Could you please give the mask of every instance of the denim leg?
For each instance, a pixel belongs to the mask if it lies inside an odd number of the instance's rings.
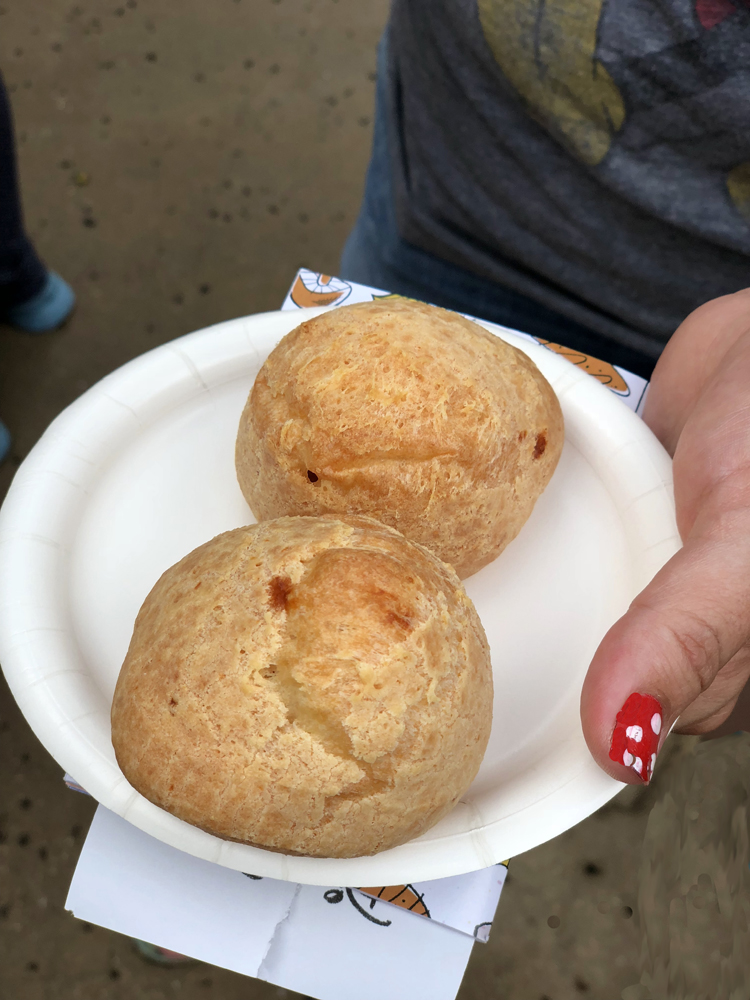
[[[41,290],[46,280],[46,270],[24,232],[19,192],[12,117],[8,96],[0,75],[0,312],[29,299]]]

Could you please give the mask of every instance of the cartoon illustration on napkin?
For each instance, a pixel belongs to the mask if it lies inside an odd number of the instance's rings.
[[[617,394],[623,396],[630,396],[630,388],[620,373],[613,365],[559,344],[548,341],[537,337],[533,337],[537,342],[548,349],[564,357],[573,364],[581,368]]]
[[[311,271],[303,268],[299,272],[291,289],[290,298],[295,305],[300,308],[319,306],[330,306],[334,304],[340,304],[350,295],[352,287],[349,283],[336,277]]]
[[[352,888],[347,887],[346,889],[336,888],[327,890],[324,894],[324,899],[330,904],[337,904],[344,901],[345,895],[356,911],[370,922],[383,927],[391,927],[392,921],[388,919],[379,919],[370,913],[357,901]],[[377,901],[376,899],[369,899],[369,910],[373,910]]]
[[[424,901],[424,894],[420,894],[411,884],[392,886],[362,887],[360,891],[377,899],[383,900],[429,918],[430,913]]]
[[[325,901],[330,904],[337,904],[343,902],[345,896],[359,914],[374,924],[385,927],[391,926],[392,920],[381,920],[366,911],[356,899],[353,888],[334,888],[326,890],[323,894]],[[247,873],[243,873],[247,877],[256,881],[261,881],[264,877]],[[369,911],[374,909],[377,899],[373,898],[369,900]],[[421,912],[429,918],[429,914],[424,908]],[[360,892],[371,894],[369,890],[360,890]],[[395,900],[386,899],[386,901],[395,902]],[[380,887],[382,891],[386,887]],[[398,903],[395,905],[403,905]]]

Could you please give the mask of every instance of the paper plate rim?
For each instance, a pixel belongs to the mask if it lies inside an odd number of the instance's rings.
[[[500,830],[507,818],[471,830],[430,840],[419,839],[373,857],[348,859],[299,858],[221,840],[176,819],[141,796],[87,735],[86,719],[101,709],[74,712],[75,692],[91,706],[98,692],[76,655],[72,636],[66,630],[60,575],[71,544],[68,524],[84,501],[86,482],[95,481],[108,461],[107,441],[125,442],[143,428],[144,399],[136,398],[149,370],[162,382],[151,412],[152,421],[175,404],[231,380],[238,341],[257,354],[252,329],[275,324],[281,335],[302,321],[327,310],[316,308],[294,311],[276,311],[232,320],[186,335],[135,358],[91,387],[52,422],[17,472],[0,512],[0,659],[8,684],[31,728],[54,759],[99,802],[149,834],[197,857],[252,874],[318,885],[381,885],[443,878],[484,867],[535,847],[568,829],[612,798],[623,786],[606,775],[590,758],[581,760],[576,774],[524,811],[538,815],[537,834],[528,829],[521,837]],[[640,419],[599,382],[558,355],[512,331],[484,321],[481,325],[518,347],[544,368],[565,408],[592,409],[625,460],[632,460],[631,450],[647,472],[641,482],[643,498],[659,493],[665,511],[657,530],[650,524],[648,545],[640,555],[644,581],[680,547],[673,511],[670,457]],[[639,495],[627,508],[637,536]],[[222,355],[222,337],[235,346]],[[99,420],[95,434],[90,421],[95,410]]]

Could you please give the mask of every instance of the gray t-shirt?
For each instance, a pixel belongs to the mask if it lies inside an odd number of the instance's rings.
[[[604,335],[655,357],[685,315],[704,301],[750,285],[750,0],[394,0],[389,31],[392,154],[397,218],[401,235],[409,242],[473,272],[517,290]]]

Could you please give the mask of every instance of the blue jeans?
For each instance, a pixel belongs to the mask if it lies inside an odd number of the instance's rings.
[[[0,76],[0,314],[6,309],[30,299],[40,291],[46,281],[47,273],[24,231],[19,194],[11,108],[3,82]]]
[[[380,41],[373,144],[360,214],[342,252],[339,274],[344,279],[401,294],[501,324],[600,358],[649,379],[656,361],[578,324],[519,293],[474,274],[406,242],[398,232],[392,191],[387,92],[387,35]]]

